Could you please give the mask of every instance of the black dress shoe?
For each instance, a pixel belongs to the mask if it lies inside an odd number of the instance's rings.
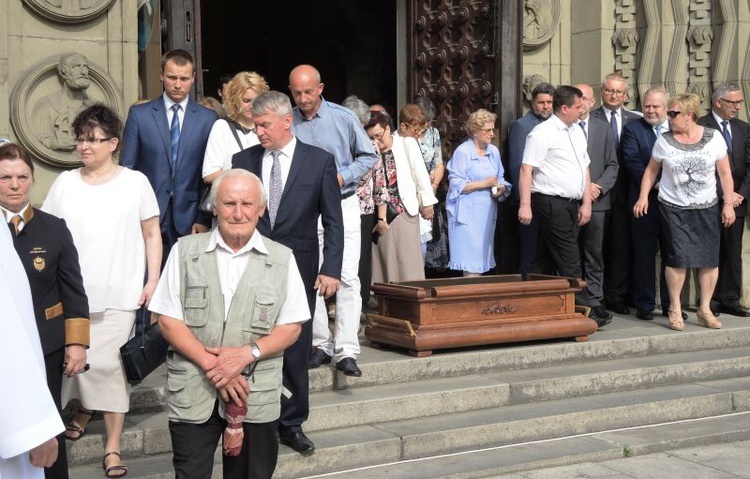
[[[630,311],[628,307],[623,303],[619,302],[615,303],[613,303],[609,305],[608,304],[608,309],[613,312],[617,314],[624,315],[629,315]]]
[[[332,357],[325,352],[321,349],[317,348],[313,348],[312,352],[308,359],[308,369],[314,369],[318,367],[323,364],[327,364],[331,363]]]
[[[738,317],[750,317],[750,312],[744,309],[739,306],[725,306],[720,306],[720,311],[727,314]]]
[[[636,314],[637,318],[643,320],[653,320],[654,318],[653,311],[651,310],[638,310]]]
[[[590,314],[590,318],[597,320],[607,320],[607,319],[611,320],[612,316],[604,307],[600,306],[595,306],[591,308]]]
[[[362,377],[362,373],[357,365],[355,360],[350,357],[345,357],[336,364],[336,368],[341,371],[342,371],[345,376]]]
[[[300,430],[284,433],[280,433],[279,437],[280,443],[289,447],[304,456],[308,456],[314,453],[315,447],[312,441],[304,433],[300,428]]]
[[[684,311],[682,311],[681,314],[682,320],[684,321],[688,319],[688,314]],[[669,317],[668,310],[666,311],[663,310],[661,314],[661,316],[665,317]]]

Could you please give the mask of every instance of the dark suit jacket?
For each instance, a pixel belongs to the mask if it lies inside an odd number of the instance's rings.
[[[120,165],[142,172],[149,179],[157,198],[162,222],[171,197],[173,221],[178,234],[182,236],[190,234],[194,222],[210,225],[210,219],[199,213],[198,204],[202,183],[202,166],[206,144],[211,129],[217,117],[215,113],[190,99],[187,105],[181,130],[175,172],[172,171],[170,133],[163,95],[149,102],[131,107],[124,129],[122,150],[120,158]]]
[[[609,125],[605,122],[590,115],[587,120],[588,133],[587,140],[588,144],[587,149],[591,161],[589,167],[591,181],[602,187],[602,193],[592,206],[592,211],[606,211],[610,209],[612,202],[610,193],[615,184],[618,177],[619,166],[616,151],[615,140]]]
[[[338,185],[336,164],[333,155],[320,148],[297,141],[289,173],[280,202],[274,227],[272,231],[267,208],[256,228],[263,235],[292,249],[302,278],[308,292],[308,300],[312,299],[311,310],[314,303],[314,296],[310,296],[317,275],[321,274],[336,278],[340,277],[342,263],[344,238],[340,189]],[[259,144],[233,155],[232,168],[242,168],[250,171],[262,179],[262,159],[265,149]],[[322,265],[319,266],[318,230],[317,223],[320,215],[325,233]]]
[[[745,217],[747,211],[747,200],[750,196],[750,140],[749,127],[747,123],[739,119],[734,119],[729,121],[732,138],[732,154],[730,157],[730,164],[734,185],[734,191],[742,195],[745,199],[739,207],[735,208],[735,212],[737,216]],[[716,121],[712,113],[710,113],[698,119],[698,124],[712,128],[721,132],[721,127]],[[721,199],[721,185],[717,180],[717,185],[719,189]]]
[[[619,166],[618,177],[615,186],[615,191],[613,194],[613,201],[622,206],[627,205],[628,193],[629,189],[628,184],[628,180],[625,167],[619,149],[619,144],[615,143]],[[639,114],[621,108],[621,120],[620,142],[622,141],[623,131],[626,125],[632,121],[636,121],[642,118]],[[600,107],[590,112],[591,117],[604,121],[609,126],[610,121],[605,112],[603,106]]]
[[[620,144],[620,151],[623,164],[625,168],[628,180],[628,207],[632,209],[640,194],[641,182],[643,175],[651,157],[653,146],[656,141],[656,135],[651,125],[642,118],[636,121],[632,121],[623,128]],[[652,205],[656,197],[657,190],[651,189],[649,201]],[[656,211],[656,208],[649,208],[649,213]],[[661,171],[655,180],[659,182]]]
[[[542,119],[534,114],[533,112],[529,112],[511,124],[508,133],[508,154],[509,180],[513,186],[511,193],[511,197],[515,204],[519,203],[519,190],[518,185],[523,153],[525,148],[526,138],[533,128],[542,122]]]
[[[89,309],[80,269],[78,254],[70,232],[63,220],[40,210],[32,209],[32,215],[16,238],[14,236],[14,246],[21,260],[29,280],[35,314],[43,351],[45,355],[58,351],[68,344],[76,344],[89,345]]]

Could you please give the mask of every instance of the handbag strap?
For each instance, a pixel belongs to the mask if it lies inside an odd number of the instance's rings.
[[[240,151],[244,150],[244,147],[239,137],[237,132],[237,128],[233,121],[228,120],[230,119],[225,119],[240,149]]]

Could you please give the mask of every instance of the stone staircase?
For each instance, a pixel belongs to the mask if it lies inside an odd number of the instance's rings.
[[[311,372],[311,415],[304,428],[318,449],[307,459],[282,446],[275,478],[281,479],[314,476],[372,478],[460,478],[485,477],[555,465],[601,460],[717,442],[750,439],[750,321],[722,315],[723,330],[709,330],[697,326],[693,313],[682,333],[669,330],[664,319],[648,322],[622,316],[584,343],[560,340],[435,352],[431,357],[415,358],[402,353],[364,346],[359,362],[364,376],[350,379],[325,366]],[[159,369],[132,393],[132,412],[128,415],[121,449],[131,478],[173,478],[166,414],[163,409],[165,372]],[[72,478],[100,478],[104,427],[98,415],[82,440],[68,444]],[[221,477],[220,454],[216,455],[215,477]]]

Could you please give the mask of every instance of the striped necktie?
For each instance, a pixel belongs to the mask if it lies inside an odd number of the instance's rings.
[[[722,127],[722,135],[727,145],[727,150],[729,155],[732,155],[732,140],[731,135],[728,129],[728,121],[724,119],[721,123]]]

